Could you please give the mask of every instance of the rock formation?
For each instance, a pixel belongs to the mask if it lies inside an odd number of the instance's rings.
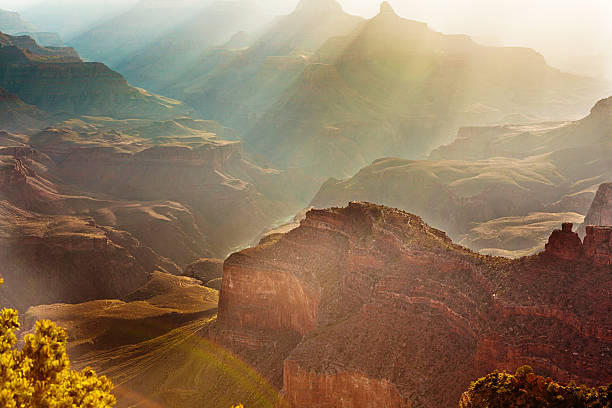
[[[550,237],[549,241],[545,248],[545,253],[555,257],[569,261],[575,261],[583,256],[583,252],[584,250],[582,242],[577,233],[573,232],[573,223],[564,223],[561,230],[555,230]]]
[[[609,364],[612,341],[610,251],[610,229],[591,227],[583,246],[568,224],[551,237],[551,244],[545,253],[515,261],[478,255],[453,243],[444,233],[428,226],[417,216],[380,206],[355,202],[344,208],[310,211],[297,229],[269,237],[258,246],[232,255],[225,261],[218,320],[210,335],[242,356],[281,388],[290,407],[334,407],[342,405],[357,407],[455,407],[470,381],[497,369],[513,370],[527,363],[544,375],[591,384],[612,381]]]
[[[388,3],[382,3],[380,15],[356,25],[348,35],[329,38],[312,57],[302,59],[302,66],[291,73],[287,69],[275,80],[266,84],[266,92],[227,92],[216,83],[210,85],[210,92],[189,93],[186,97],[197,108],[210,106],[212,97],[227,103],[227,98],[244,95],[234,103],[249,114],[245,124],[244,118],[230,118],[232,126],[245,131],[245,144],[249,150],[264,155],[278,168],[295,167],[305,168],[320,177],[346,177],[376,159],[387,156],[413,158],[421,157],[444,142],[445,136],[462,126],[494,124],[513,114],[531,114],[545,121],[579,116],[587,111],[594,99],[605,95],[606,85],[579,85],[582,80],[576,77],[566,82],[558,71],[547,65],[542,55],[530,49],[481,46],[466,36],[441,34],[432,30],[424,23],[399,17]],[[587,88],[593,97],[572,99],[581,106],[562,106],[554,95],[584,95]],[[487,87],[480,81],[464,81],[470,77],[487,78]],[[503,95],[511,88],[517,98],[511,101]],[[542,87],[542,83],[556,83],[554,87]],[[535,98],[532,89],[540,89]],[[284,82],[291,75],[293,82]],[[243,100],[260,102],[246,104]],[[258,88],[255,84],[247,90]]]
[[[568,221],[578,224],[582,223],[580,217],[586,214],[601,183],[612,178],[612,156],[610,108],[612,97],[598,102],[592,109],[589,116],[574,122],[552,123],[518,126],[471,127],[460,130],[456,141],[433,152],[429,160],[404,160],[390,157],[376,160],[349,178],[339,179],[332,178],[323,184],[311,204],[320,208],[346,205],[346,202],[363,200],[396,207],[422,216],[426,222],[449,233],[451,237],[475,250],[490,254],[500,254],[514,257],[533,254],[541,250],[552,230],[551,226]],[[604,185],[594,206],[592,223],[606,226],[606,210],[599,210],[608,199]],[[581,226],[578,230],[580,236],[584,238],[585,229]]]
[[[26,104],[15,95],[10,93],[0,87],[0,129],[6,131],[30,133],[45,126],[50,120],[48,115],[33,106]]]
[[[592,259],[593,263],[600,266],[608,266],[612,265],[612,227],[604,227],[588,226],[586,229],[586,236],[584,242],[584,250],[586,257]]]
[[[240,143],[215,140],[203,142],[199,147],[173,146],[154,146],[128,153],[112,147],[97,147],[74,149],[65,155],[61,151],[57,156],[63,158],[54,173],[58,177],[87,191],[109,194],[119,200],[138,201],[168,201],[182,203],[194,217],[197,233],[190,236],[204,236],[199,240],[208,244],[209,252],[189,259],[181,259],[182,264],[190,263],[200,257],[214,256],[222,258],[237,247],[247,244],[265,228],[295,210],[295,196],[292,177],[288,173],[258,167],[244,159]]]
[[[71,115],[93,115],[125,118],[152,117],[159,119],[181,116],[192,112],[180,102],[150,94],[143,90],[131,87],[123,77],[102,64],[83,62],[75,51],[71,48],[41,47],[29,37],[14,37],[0,33],[0,86],[16,94],[25,102],[46,111]]]
[[[187,266],[184,271],[184,275],[198,280],[207,285],[211,283],[217,284],[217,280],[222,277],[223,271],[223,261],[219,259],[199,259],[199,260]]]
[[[97,299],[121,298],[145,283],[149,278],[149,273],[159,270],[180,274],[178,267],[167,259],[161,257],[149,248],[144,246],[128,233],[97,225],[93,219],[65,216],[42,215],[17,208],[4,201],[0,201],[0,261],[5,284],[0,290],[1,304],[25,311],[29,306],[61,302],[74,303]],[[20,178],[16,182],[25,182]]]
[[[22,18],[19,13],[0,9],[0,31],[5,33],[12,34],[23,32],[32,32],[37,31],[35,26],[30,23]]]
[[[380,16],[384,18],[389,17],[399,17],[396,13],[392,6],[388,1],[385,1],[381,3],[379,15]]]
[[[587,226],[591,225],[600,226],[612,226],[612,183],[605,183],[600,185],[585,219],[585,225]]]

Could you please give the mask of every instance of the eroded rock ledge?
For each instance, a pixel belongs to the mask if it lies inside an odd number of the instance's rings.
[[[471,380],[496,369],[513,369],[528,363],[545,375],[588,383],[604,383],[612,380],[609,364],[612,343],[610,243],[611,228],[589,227],[583,244],[568,224],[552,235],[546,253],[517,260],[481,256],[455,244],[442,232],[428,226],[418,217],[398,210],[366,203],[351,203],[348,207],[310,211],[299,227],[288,233],[268,237],[258,246],[233,255],[225,262],[218,323],[211,331],[213,338],[237,352],[267,376],[278,388],[283,387],[285,397],[291,407],[428,407],[457,406],[461,394]]]

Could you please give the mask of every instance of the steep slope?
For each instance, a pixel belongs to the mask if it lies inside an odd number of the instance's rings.
[[[26,19],[32,22],[40,29],[49,32],[57,32],[64,38],[69,40],[81,33],[101,24],[117,15],[121,14],[134,5],[139,0],[89,0],[86,2],[79,0],[41,0],[21,13]]]
[[[190,209],[179,203],[166,201],[131,201],[111,199],[106,195],[87,194],[74,188],[56,177],[57,165],[55,161],[45,154],[27,145],[25,140],[21,140],[7,133],[2,143],[9,147],[0,148],[3,165],[3,176],[9,181],[0,186],[0,198],[20,209],[50,216],[85,216],[104,226],[121,231],[127,231],[145,246],[152,248],[163,256],[171,258],[177,263],[183,266],[201,257],[212,255],[205,236],[198,227],[194,216]],[[175,264],[171,271],[179,272]]]
[[[154,117],[158,119],[170,118],[183,115],[190,112],[182,103],[150,94],[143,90],[131,87],[122,76],[100,63],[84,63],[72,48],[39,47],[30,37],[13,37],[0,33],[0,86],[17,95],[25,102],[46,111],[68,115],[87,115],[109,116],[121,118],[138,117]]]
[[[580,228],[579,233],[584,236],[587,226],[596,225],[612,226],[612,183],[605,183],[600,185],[589,210],[585,218],[584,223]]]
[[[132,83],[144,88],[156,91],[163,91],[181,79],[184,73],[198,66],[201,60],[209,51],[210,47],[226,46],[232,49],[241,48],[247,45],[249,40],[241,40],[237,34],[255,31],[266,25],[271,18],[263,13],[259,5],[227,0],[213,2],[191,13],[188,20],[167,33],[158,33],[159,38],[146,47],[142,47],[134,52],[125,55],[121,58],[114,56],[112,65]],[[103,62],[109,58],[101,55]],[[75,44],[78,50],[80,45]],[[122,53],[126,50],[123,46]],[[195,12],[196,17],[192,17]]]
[[[2,275],[6,283],[0,290],[0,298],[3,305],[17,308],[24,311],[32,305],[60,302],[74,303],[95,299],[118,298],[128,294],[146,282],[149,274],[155,270],[165,270],[178,273],[178,268],[170,261],[159,256],[149,248],[142,245],[128,233],[97,225],[94,220],[80,217],[42,215],[17,208],[4,201],[0,201],[0,261],[3,266]],[[6,172],[4,162],[2,170],[4,177]],[[3,178],[1,183],[6,184],[7,179]]]
[[[81,59],[74,49],[66,47],[40,47],[30,36],[26,35],[13,36],[0,32],[0,47],[6,54],[7,58],[10,56],[14,59],[6,62],[19,63],[23,59],[31,59],[37,61],[45,61],[59,63],[72,63],[81,62]],[[15,48],[23,51],[29,55],[20,56],[24,53],[15,52]]]
[[[161,92],[187,101],[209,117],[215,119],[244,131],[250,127],[253,121],[265,113],[269,108],[293,83],[303,70],[315,51],[329,38],[350,33],[363,19],[345,13],[337,0],[302,0],[291,14],[277,18],[256,37],[248,48],[236,50],[228,47],[210,51],[188,70],[182,71],[181,75],[168,78],[168,86]]]
[[[139,201],[169,201],[178,202],[190,208],[199,230],[203,233],[209,245],[210,254],[221,257],[238,247],[248,244],[260,231],[299,208],[293,182],[298,180],[285,172],[257,167],[243,158],[240,143],[215,140],[201,142],[195,147],[174,145],[148,146],[129,153],[113,147],[91,147],[71,150],[62,160],[55,173],[58,177],[86,191],[107,194],[120,200]]]
[[[49,116],[31,105],[27,105],[15,95],[8,92],[0,87],[0,130],[13,132],[30,133],[36,129],[40,129],[50,122]]]
[[[426,225],[420,218],[397,210],[365,203],[351,203],[348,207],[310,211],[300,226],[288,233],[265,240],[258,246],[233,255],[225,261],[218,322],[211,332],[215,339],[243,356],[282,389],[287,403],[293,407],[367,406],[372,407],[455,407],[471,380],[499,368],[511,370],[528,363],[544,375],[552,375],[565,382],[571,379],[589,384],[609,382],[612,378],[608,363],[612,331],[610,292],[611,228],[590,227],[583,245],[569,223],[553,233],[544,254],[516,261],[477,255],[454,244],[445,234]]]
[[[69,44],[77,49],[87,60],[103,62],[114,68],[118,67],[124,59],[131,58],[145,48],[155,44],[166,35],[181,26],[203,7],[205,3],[188,0],[173,1],[155,0],[140,0],[133,7],[121,14],[94,26],[70,41]]]
[[[116,386],[114,392],[118,400],[117,408],[125,408],[136,405],[140,407],[155,408],[162,406],[167,408],[228,407],[239,401],[254,407],[274,407],[279,398],[276,391],[254,370],[231,354],[204,338],[216,312],[218,291],[203,287],[197,280],[155,272],[149,282],[120,300],[102,300],[73,305],[59,304],[38,306],[29,309],[25,318],[25,327],[28,331],[36,320],[51,319],[59,323],[69,334],[68,351],[72,363],[78,367],[90,366],[110,377]]]
[[[593,99],[602,96],[605,86],[589,79],[564,74],[548,66],[541,55],[530,49],[485,47],[479,45],[466,36],[450,36],[431,31],[426,24],[400,18],[385,2],[379,15],[358,26],[351,35],[331,39],[319,50],[309,66],[249,126],[245,140],[248,150],[267,156],[276,166],[308,167],[313,173],[329,176],[347,176],[365,164],[377,158],[391,155],[414,158],[421,157],[444,141],[461,125],[497,123],[514,114],[533,115],[543,119],[576,117],[586,112]]]
[[[13,34],[23,32],[33,32],[38,31],[34,25],[23,19],[19,13],[0,9],[0,31],[10,34]]]
[[[581,223],[579,217],[585,215],[600,184],[612,178],[612,146],[609,142],[610,118],[607,99],[597,103],[589,116],[576,122],[552,123],[524,126],[465,128],[460,131],[456,142],[433,152],[430,160],[414,161],[389,158],[377,160],[350,178],[341,180],[330,179],[320,188],[311,205],[322,208],[334,205],[344,205],[349,201],[364,200],[388,205],[419,214],[431,225],[446,230],[454,238],[473,249],[497,254],[524,255],[535,253],[551,231],[551,222],[559,223],[560,217],[567,217],[566,221]],[[538,215],[535,220],[531,213],[548,213]],[[507,239],[510,230],[515,239]],[[512,227],[504,232],[504,225]]]

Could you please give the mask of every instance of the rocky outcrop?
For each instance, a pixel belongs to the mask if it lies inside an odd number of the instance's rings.
[[[20,160],[0,156],[0,187],[25,184],[27,177],[26,169],[25,168]]]
[[[380,9],[379,16],[383,18],[397,18],[399,17],[395,11],[392,6],[388,1],[385,1],[381,3]]]
[[[149,273],[160,270],[179,274],[179,269],[175,264],[142,245],[128,233],[97,225],[92,219],[66,216],[47,216],[23,210],[2,201],[0,205],[0,262],[3,266],[2,273],[5,283],[0,290],[0,298],[3,305],[14,307],[24,311],[31,305],[58,303],[74,303],[97,299],[119,298],[126,295],[145,283],[149,278]]]
[[[86,115],[107,116],[124,118],[151,117],[158,119],[171,118],[191,113],[191,111],[178,101],[149,94],[143,90],[131,87],[123,77],[101,63],[84,63],[72,48],[39,47],[30,37],[13,37],[0,33],[0,86],[16,94],[25,102],[46,111],[71,115]]]
[[[579,223],[593,201],[593,207],[585,221],[585,225],[608,225],[612,220],[608,209],[612,190],[608,184],[600,184],[612,177],[612,151],[609,106],[611,97],[597,103],[589,116],[574,122],[549,122],[538,124],[462,128],[453,144],[436,149],[427,160],[407,160],[390,157],[376,160],[349,178],[339,180],[332,178],[323,184],[311,204],[316,207],[341,206],[350,201],[363,200],[392,206],[420,215],[431,225],[444,230],[456,240],[482,253],[516,257],[530,255],[540,250],[552,230],[549,220],[559,219]],[[577,231],[581,239],[586,233],[582,225]]]
[[[244,357],[280,388],[291,407],[335,407],[343,404],[352,407],[454,407],[471,380],[496,369],[513,370],[528,363],[544,374],[589,383],[600,383],[612,380],[608,362],[612,337],[610,264],[608,229],[591,228],[584,246],[568,224],[552,235],[548,249],[541,255],[515,260],[481,256],[454,244],[444,233],[428,226],[419,217],[385,207],[355,202],[344,208],[309,211],[299,227],[287,233],[269,236],[256,247],[234,254],[225,262],[218,321],[211,331],[212,337]]]
[[[0,130],[7,131],[25,133],[30,133],[37,129],[42,129],[50,119],[48,115],[34,107],[26,104],[15,95],[9,92],[4,89],[0,88]]]
[[[41,47],[33,38],[28,35],[18,35],[14,36],[5,34],[0,32],[0,49],[2,49],[5,58],[9,56],[19,59],[23,61],[29,59],[40,62],[45,61],[55,63],[78,63],[82,61],[78,54],[73,48],[65,47]],[[4,61],[7,63],[11,61]]]
[[[570,261],[574,261],[583,256],[583,245],[577,233],[573,232],[573,223],[564,223],[562,226],[562,230],[554,230],[545,249],[545,253],[551,256]]]
[[[605,183],[600,185],[585,219],[585,226],[593,225],[598,226],[612,226],[612,183]]]
[[[590,258],[594,264],[601,266],[608,266],[612,265],[612,227],[604,227],[588,226],[586,229],[586,236],[584,242],[584,249],[586,257]]]
[[[155,146],[131,152],[112,147],[68,148],[54,146],[52,137],[38,135],[34,138],[41,143],[39,147],[61,161],[53,175],[86,191],[113,195],[115,199],[133,201],[161,201],[179,203],[193,218],[194,225],[188,226],[194,233],[189,235],[206,244],[207,251],[194,251],[191,258],[181,255],[180,262],[184,266],[202,257],[226,257],[228,253],[236,248],[247,244],[264,229],[298,208],[292,191],[295,191],[294,182],[288,173],[256,166],[244,159],[240,143],[215,140],[203,142],[199,147],[171,146]],[[197,247],[198,242],[192,242],[189,247]],[[48,129],[44,132],[55,133],[54,129]],[[128,211],[128,207],[122,206],[122,212]],[[174,211],[175,217],[184,218]]]

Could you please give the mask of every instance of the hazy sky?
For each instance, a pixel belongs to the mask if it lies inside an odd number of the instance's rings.
[[[595,63],[584,59],[575,61],[575,57],[595,56],[605,54],[609,60],[610,74],[612,78],[612,22],[612,0],[389,0],[398,13],[405,17],[426,22],[434,29],[447,33],[463,33],[471,35],[480,42],[493,45],[505,45],[528,46],[542,52],[552,65],[587,64]],[[340,0],[346,11],[367,17],[375,15],[379,8],[380,0]],[[280,13],[291,11],[298,0],[254,0],[260,4],[266,4]],[[42,0],[0,0],[0,8],[23,10]],[[115,3],[121,2],[130,3],[136,0],[78,0],[80,4],[90,1],[105,1]],[[74,0],[53,0],[57,1],[76,1]]]

